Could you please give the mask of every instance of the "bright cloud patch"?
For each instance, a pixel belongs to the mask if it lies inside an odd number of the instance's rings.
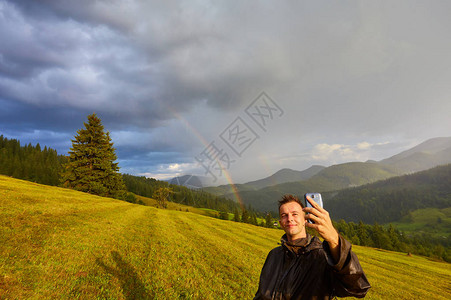
[[[146,172],[139,174],[139,175],[157,179],[160,180],[167,180],[171,179],[175,177],[182,176],[188,174],[192,174],[194,169],[196,168],[197,164],[187,163],[175,163],[171,164],[163,164],[158,167],[158,171],[156,172]]]
[[[315,160],[318,161],[338,163],[348,161],[365,161],[371,158],[371,156],[375,147],[387,144],[388,143],[377,143],[373,144],[368,142],[360,142],[355,145],[335,144],[327,144],[325,143],[316,145],[313,149],[311,157]]]

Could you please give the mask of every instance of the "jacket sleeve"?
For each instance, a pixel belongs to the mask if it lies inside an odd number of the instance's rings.
[[[342,297],[351,296],[359,298],[363,298],[371,286],[367,279],[363,270],[355,253],[352,252],[351,247],[351,243],[339,235],[340,241],[340,250],[339,261],[335,262],[332,256],[327,242],[322,243],[325,251],[328,263],[332,270],[331,273],[331,279],[335,296]]]

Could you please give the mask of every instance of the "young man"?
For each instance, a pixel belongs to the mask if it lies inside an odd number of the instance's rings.
[[[281,246],[277,247],[270,251],[261,272],[259,287],[254,299],[331,299],[335,296],[342,297],[351,296],[361,298],[365,296],[370,286],[356,255],[351,250],[351,244],[337,233],[333,226],[328,212],[310,198],[306,199],[312,204],[313,208],[305,208],[302,202],[297,197],[285,194],[279,202],[279,223],[285,232],[281,240]],[[323,242],[307,233],[305,226],[312,228],[318,232],[324,240]],[[306,221],[313,220],[313,224]]]

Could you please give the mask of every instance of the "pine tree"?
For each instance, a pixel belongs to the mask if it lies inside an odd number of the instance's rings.
[[[249,223],[249,215],[248,211],[244,208],[243,209],[241,218],[241,222],[245,223]]]
[[[371,244],[366,226],[362,221],[359,221],[357,232],[358,238],[359,236],[360,245],[366,246],[370,246]]]
[[[235,208],[234,213],[234,219],[232,219],[236,222],[240,222],[240,218],[239,213],[237,208]]]
[[[267,213],[265,221],[266,223],[265,222],[266,227],[271,228],[273,228],[274,227],[272,218],[271,214]]]
[[[221,211],[219,217],[220,219],[225,220],[229,220],[229,216],[227,212],[223,211]]]
[[[121,175],[117,172],[119,171],[118,163],[114,161],[117,159],[110,136],[108,132],[104,133],[104,128],[99,117],[94,113],[88,116],[88,123],[84,123],[85,129],[78,130],[74,140],[72,140],[72,147],[69,152],[69,161],[65,164],[62,179],[63,186],[75,189],[81,191],[102,196],[121,198],[125,197],[125,186]]]

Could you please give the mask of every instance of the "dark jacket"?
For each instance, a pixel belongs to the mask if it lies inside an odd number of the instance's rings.
[[[327,242],[322,243],[318,238],[309,236],[301,244],[306,245],[296,248],[286,243],[286,234],[281,239],[282,245],[270,251],[261,272],[259,287],[254,299],[330,299],[336,296],[340,297],[351,296],[361,298],[365,296],[370,286],[356,255],[351,250],[351,244],[340,235],[340,254],[338,263],[335,263],[329,250]]]

